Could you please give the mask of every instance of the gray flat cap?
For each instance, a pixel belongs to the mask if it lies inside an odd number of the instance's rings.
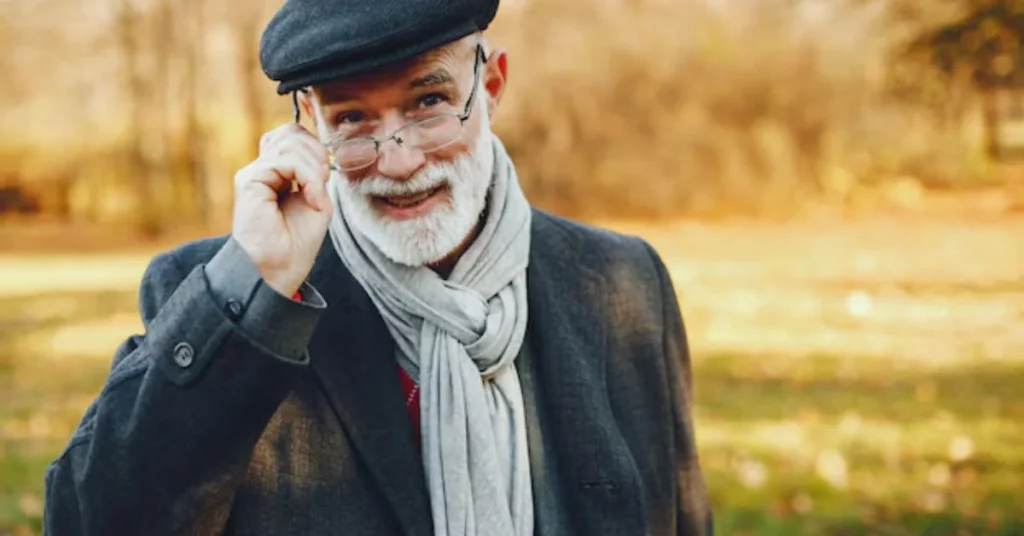
[[[434,48],[487,28],[496,15],[499,0],[287,0],[271,20],[262,35],[260,46],[261,67],[267,76],[278,83],[277,92],[282,95],[307,86],[362,73],[417,56]]]

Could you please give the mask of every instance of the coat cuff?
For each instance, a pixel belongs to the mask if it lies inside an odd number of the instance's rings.
[[[299,362],[307,362],[306,349],[310,339],[327,304],[318,291],[306,282],[300,290],[301,301],[283,296],[264,282],[253,262],[234,238],[230,238],[204,268],[212,297],[227,317],[251,340],[275,355],[288,360]]]

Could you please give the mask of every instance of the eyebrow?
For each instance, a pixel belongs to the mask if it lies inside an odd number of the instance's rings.
[[[409,86],[410,89],[425,87],[436,86],[454,83],[454,78],[448,71],[442,68],[439,68],[425,75],[416,78],[410,81]]]
[[[332,105],[356,100],[355,96],[339,91],[329,91],[325,92],[321,92],[320,98],[323,105]]]
[[[408,85],[409,89],[438,86],[455,83],[455,79],[448,71],[443,68],[439,68],[422,76],[417,77],[410,81]],[[357,100],[355,96],[344,92],[340,90],[334,91],[322,91],[320,96],[322,104],[329,105],[347,102]]]

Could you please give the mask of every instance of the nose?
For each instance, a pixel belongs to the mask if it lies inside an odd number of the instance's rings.
[[[407,143],[401,143],[396,140],[387,140],[379,149],[380,153],[377,162],[377,170],[380,174],[395,180],[406,180],[413,176],[425,163],[425,156],[423,152],[411,146]]]
[[[404,125],[404,121],[400,114],[391,114],[385,117],[382,126],[386,132],[393,132],[397,134],[394,138],[383,142],[379,148],[379,156],[376,164],[378,173],[395,180],[406,180],[413,176],[425,163],[424,153],[404,142],[403,137],[405,133],[399,130]]]

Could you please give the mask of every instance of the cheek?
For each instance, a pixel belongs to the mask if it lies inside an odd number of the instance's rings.
[[[440,162],[451,162],[455,160],[459,157],[469,152],[472,145],[475,140],[475,136],[471,138],[470,133],[467,129],[459,140],[442,149],[425,154],[426,158],[429,163]]]
[[[373,167],[366,170],[360,170],[355,172],[337,173],[333,180],[339,181],[337,183],[338,188],[343,192],[354,192],[357,185],[370,177]]]
[[[470,153],[481,135],[480,128],[480,109],[474,111],[470,118],[464,123],[462,134],[459,139],[444,148],[425,154],[426,161],[429,163],[440,162],[451,162],[464,155]],[[351,180],[358,180],[354,176]]]

